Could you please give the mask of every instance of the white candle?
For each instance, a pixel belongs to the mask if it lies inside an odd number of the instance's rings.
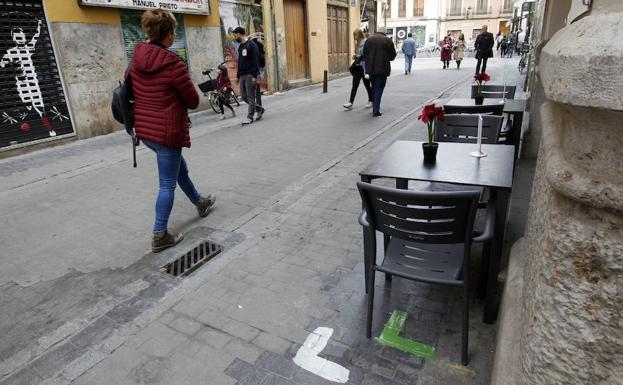
[[[478,153],[481,154],[482,154],[481,148],[482,142],[482,128],[483,122],[482,115],[478,115],[478,130],[477,139]]]

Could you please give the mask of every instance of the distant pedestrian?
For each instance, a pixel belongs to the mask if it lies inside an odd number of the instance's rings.
[[[498,52],[500,49],[501,43],[504,38],[503,34],[501,32],[497,32],[499,33],[496,36],[496,40],[497,44],[496,49]]]
[[[508,40],[506,36],[505,36],[502,41],[501,44],[500,57],[503,58],[505,57],[508,46]]]
[[[263,108],[261,100],[261,93],[256,92],[259,85],[258,78],[260,74],[260,53],[256,44],[247,38],[245,28],[238,27],[233,30],[235,40],[240,44],[238,48],[238,67],[237,78],[240,85],[241,97],[248,105],[248,112],[247,117],[241,124],[246,125],[253,123],[256,120],[260,120],[265,112],[265,108]]]
[[[488,58],[493,57],[493,53],[494,39],[493,35],[488,31],[488,25],[483,25],[481,32],[476,39],[475,46],[477,63],[476,70],[476,74],[482,72],[486,72],[486,67]]]
[[[450,37],[446,36],[442,41],[440,41],[439,45],[441,53],[440,54],[441,60],[443,63],[443,69],[449,68],[450,64],[450,60],[452,60],[452,42]]]
[[[405,63],[405,75],[410,74],[411,72],[413,58],[416,56],[417,50],[417,46],[415,41],[412,37],[412,33],[408,33],[408,37],[403,43],[402,47],[402,51],[404,55]]]
[[[235,117],[235,112],[233,108],[230,103],[232,92],[232,85],[228,75],[227,67],[222,64],[217,67],[216,87],[218,94],[217,102],[220,109],[220,118],[221,120],[225,119],[224,107],[227,107],[231,111],[232,117]]]
[[[187,110],[196,108],[199,103],[199,96],[191,79],[186,64],[175,54],[167,49],[174,43],[177,21],[170,11],[159,9],[144,11],[140,23],[150,42],[137,44],[129,72],[132,82],[135,105],[135,130],[137,138],[156,153],[159,178],[159,191],[156,203],[156,216],[153,230],[152,251],[159,252],[182,241],[183,234],[170,234],[167,229],[168,220],[173,206],[176,183],[196,207],[200,216],[205,217],[215,202],[215,197],[211,195],[203,197],[199,194],[189,176],[187,165],[182,155],[182,147],[190,147],[190,138],[189,134],[190,122]]]
[[[372,91],[369,77],[365,72],[365,67],[364,48],[366,40],[364,33],[361,29],[357,29],[352,33],[355,41],[355,48],[356,52],[353,56],[353,62],[349,69],[353,77],[352,85],[349,102],[342,105],[347,110],[352,110],[352,108],[359,85],[362,80],[368,96],[368,101],[366,108],[372,108]]]
[[[520,30],[518,34],[516,49],[517,47],[517,53],[520,53],[522,48],[523,44],[527,43],[526,38],[526,32],[522,30]]]
[[[396,56],[396,51],[392,40],[388,38],[385,32],[385,28],[380,27],[378,31],[365,42],[364,47],[364,55],[366,72],[370,77],[372,87],[373,103],[373,117],[377,117],[381,116],[380,107],[382,95],[386,84],[387,78],[391,73],[391,66],[390,62],[394,60]]]
[[[506,51],[506,56],[507,58],[511,58],[513,57],[513,53],[514,47],[513,40],[509,40]]]
[[[454,46],[454,60],[456,61],[457,69],[460,69],[460,66],[462,61],[464,57],[464,52],[466,48],[465,38],[463,33],[459,33],[458,39]]]

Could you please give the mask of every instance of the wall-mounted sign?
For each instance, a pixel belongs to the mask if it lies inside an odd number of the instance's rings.
[[[209,0],[78,0],[78,4],[85,6],[92,6],[118,8],[135,9],[144,10],[161,8],[169,10],[173,12],[180,13],[210,15]]]

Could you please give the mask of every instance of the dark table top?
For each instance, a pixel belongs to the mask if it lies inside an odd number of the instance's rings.
[[[525,108],[525,99],[508,99],[488,98],[483,99],[483,105],[495,105],[504,104],[504,112],[511,113],[520,113],[524,112]],[[443,103],[444,105],[459,106],[475,106],[475,100],[466,98],[453,98]]]
[[[422,142],[416,141],[396,141],[379,158],[359,174],[364,177],[377,178],[384,177],[400,179],[440,182],[504,189],[511,189],[513,178],[513,166],[514,150],[513,146],[499,145],[482,145],[482,151],[488,153],[488,157],[480,158],[472,157],[470,153],[477,150],[477,146],[473,144],[453,143],[439,143],[436,163],[432,165],[423,164]]]

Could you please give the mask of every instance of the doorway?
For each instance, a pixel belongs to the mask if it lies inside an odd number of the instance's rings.
[[[289,81],[307,79],[308,77],[308,52],[306,30],[305,3],[304,0],[283,0],[284,9],[286,49],[287,65],[287,76]]]
[[[328,32],[328,46],[329,72],[335,74],[348,72],[350,56],[349,51],[349,46],[350,32],[348,29],[348,8],[339,6],[327,5]]]

